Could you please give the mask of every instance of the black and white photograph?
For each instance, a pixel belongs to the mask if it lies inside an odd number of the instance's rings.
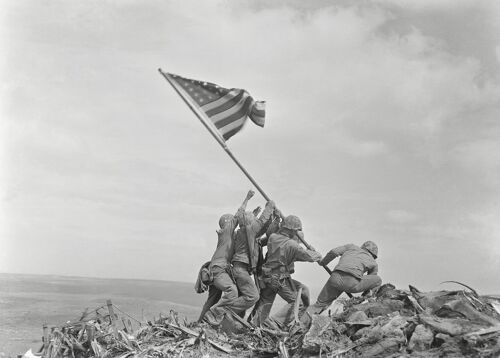
[[[500,357],[500,1],[485,0],[0,0],[0,358],[333,357]]]

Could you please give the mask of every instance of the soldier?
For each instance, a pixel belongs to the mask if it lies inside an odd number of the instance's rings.
[[[213,284],[214,288],[209,293],[209,297],[204,307],[206,310],[217,298],[217,289],[222,292],[222,296],[217,304],[214,305],[204,314],[203,319],[212,325],[217,325],[221,323],[227,310],[231,310],[236,313],[246,309],[246,302],[242,299],[238,299],[238,290],[233,280],[230,275],[231,273],[230,260],[233,256],[234,250],[234,231],[240,218],[244,216],[248,201],[253,197],[254,193],[251,189],[235,215],[229,214],[222,215],[219,221],[220,228],[217,232],[218,236],[218,240],[217,247],[212,257],[209,267],[210,274],[213,278]]]
[[[270,219],[275,209],[275,205],[273,201],[268,201],[262,213],[258,219],[252,212],[247,212],[243,215],[238,217],[239,223],[239,228],[236,233],[234,247],[234,254],[231,261],[233,266],[233,275],[240,295],[238,299],[241,303],[241,308],[245,311],[256,303],[259,298],[259,291],[251,276],[255,273],[259,254],[258,247],[256,239],[260,237],[266,229],[270,222]]]
[[[211,262],[209,261],[203,265],[201,269],[195,286],[196,292],[200,293],[204,292],[208,290],[208,296],[198,319],[198,322],[202,322],[205,314],[208,310],[212,307],[220,300],[223,292],[214,285],[210,283],[206,286],[204,281],[203,283],[203,278],[202,273],[204,268],[208,268]],[[256,216],[260,213],[261,207],[259,206],[252,211],[253,215]]]
[[[351,244],[349,244],[332,249],[319,263],[321,265],[326,265],[336,257],[340,256],[339,262],[332,273],[319,295],[315,304],[311,305],[306,311],[310,314],[319,314],[327,309],[331,304],[342,292],[353,293],[368,291],[376,287],[381,285],[382,281],[378,274],[378,265],[375,260],[378,256],[378,247],[373,241],[366,241],[361,247]],[[366,271],[367,275],[363,275]]]
[[[267,258],[262,268],[261,282],[265,285],[260,294],[260,298],[253,313],[252,322],[256,325],[267,325],[273,327],[277,326],[281,328],[290,322],[292,309],[295,302],[298,288],[303,286],[300,282],[292,279],[290,275],[294,273],[294,262],[298,261],[315,262],[321,260],[321,256],[317,251],[305,249],[299,245],[299,240],[303,237],[301,220],[296,216],[290,215],[285,218],[278,233],[271,234],[268,240],[267,247]],[[288,304],[272,317],[268,317],[277,293],[281,296]]]

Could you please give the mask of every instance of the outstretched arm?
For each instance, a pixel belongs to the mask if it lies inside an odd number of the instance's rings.
[[[323,266],[328,265],[331,261],[337,257],[342,255],[343,254],[349,249],[355,245],[349,244],[346,245],[340,246],[333,249],[329,251],[319,263]]]
[[[295,261],[315,262],[319,262],[321,259],[321,254],[313,249],[312,250],[303,248],[299,245],[298,244],[295,248]]]
[[[254,196],[255,192],[253,190],[249,190],[243,202],[235,215],[235,217],[240,216],[238,215],[243,215],[246,209],[248,203],[250,199]]]

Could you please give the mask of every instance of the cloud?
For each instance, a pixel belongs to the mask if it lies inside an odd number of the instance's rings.
[[[414,213],[409,212],[405,210],[398,209],[394,209],[387,212],[386,215],[389,220],[397,224],[409,224],[414,222],[418,219],[418,215]]]
[[[495,139],[481,139],[477,140],[472,140],[458,146],[453,150],[453,157],[456,162],[468,171],[479,177],[481,181],[486,183],[492,188],[498,190],[498,184],[500,181],[500,141]]]
[[[189,77],[215,82],[223,86],[246,88],[255,98],[267,100],[268,119],[264,130],[250,126],[227,144],[284,211],[299,213],[319,246],[331,246],[332,237],[358,242],[373,238],[395,259],[407,254],[411,241],[416,239],[414,254],[420,273],[439,269],[426,256],[444,258],[446,240],[489,228],[494,217],[484,207],[496,198],[498,171],[498,111],[499,85],[484,57],[500,48],[492,34],[497,25],[488,20],[486,2],[405,2],[349,3],[260,2],[136,1],[53,2],[46,4],[20,0],[8,2],[0,42],[5,55],[0,70],[2,130],[0,159],[5,170],[0,179],[7,192],[2,203],[10,225],[8,240],[13,268],[23,248],[19,243],[36,245],[35,236],[48,240],[45,257],[55,248],[68,253],[75,248],[67,237],[101,248],[100,259],[113,254],[116,243],[128,258],[136,251],[153,262],[183,257],[177,280],[191,280],[198,267],[187,261],[203,262],[210,254],[215,238],[213,231],[219,214],[236,209],[250,184],[155,70],[159,67]],[[470,248],[464,238],[453,250],[462,259]],[[150,265],[128,274],[145,277],[154,274]],[[386,259],[388,277],[401,264]],[[475,223],[453,225],[464,217],[478,217]],[[472,32],[464,23],[471,24],[471,13],[477,15]],[[419,253],[418,244],[424,242],[425,253]]]

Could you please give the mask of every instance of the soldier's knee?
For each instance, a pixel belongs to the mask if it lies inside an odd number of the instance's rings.
[[[229,299],[234,299],[238,297],[238,290],[236,286],[234,285],[226,287],[226,288],[223,293],[224,298]]]
[[[381,285],[382,284],[382,280],[381,277],[377,276],[376,277],[375,281],[374,279],[373,287],[376,287]]]
[[[256,292],[250,292],[246,297],[245,295],[245,299],[249,304],[254,305],[258,301],[260,296],[259,295],[258,291],[254,291]]]

